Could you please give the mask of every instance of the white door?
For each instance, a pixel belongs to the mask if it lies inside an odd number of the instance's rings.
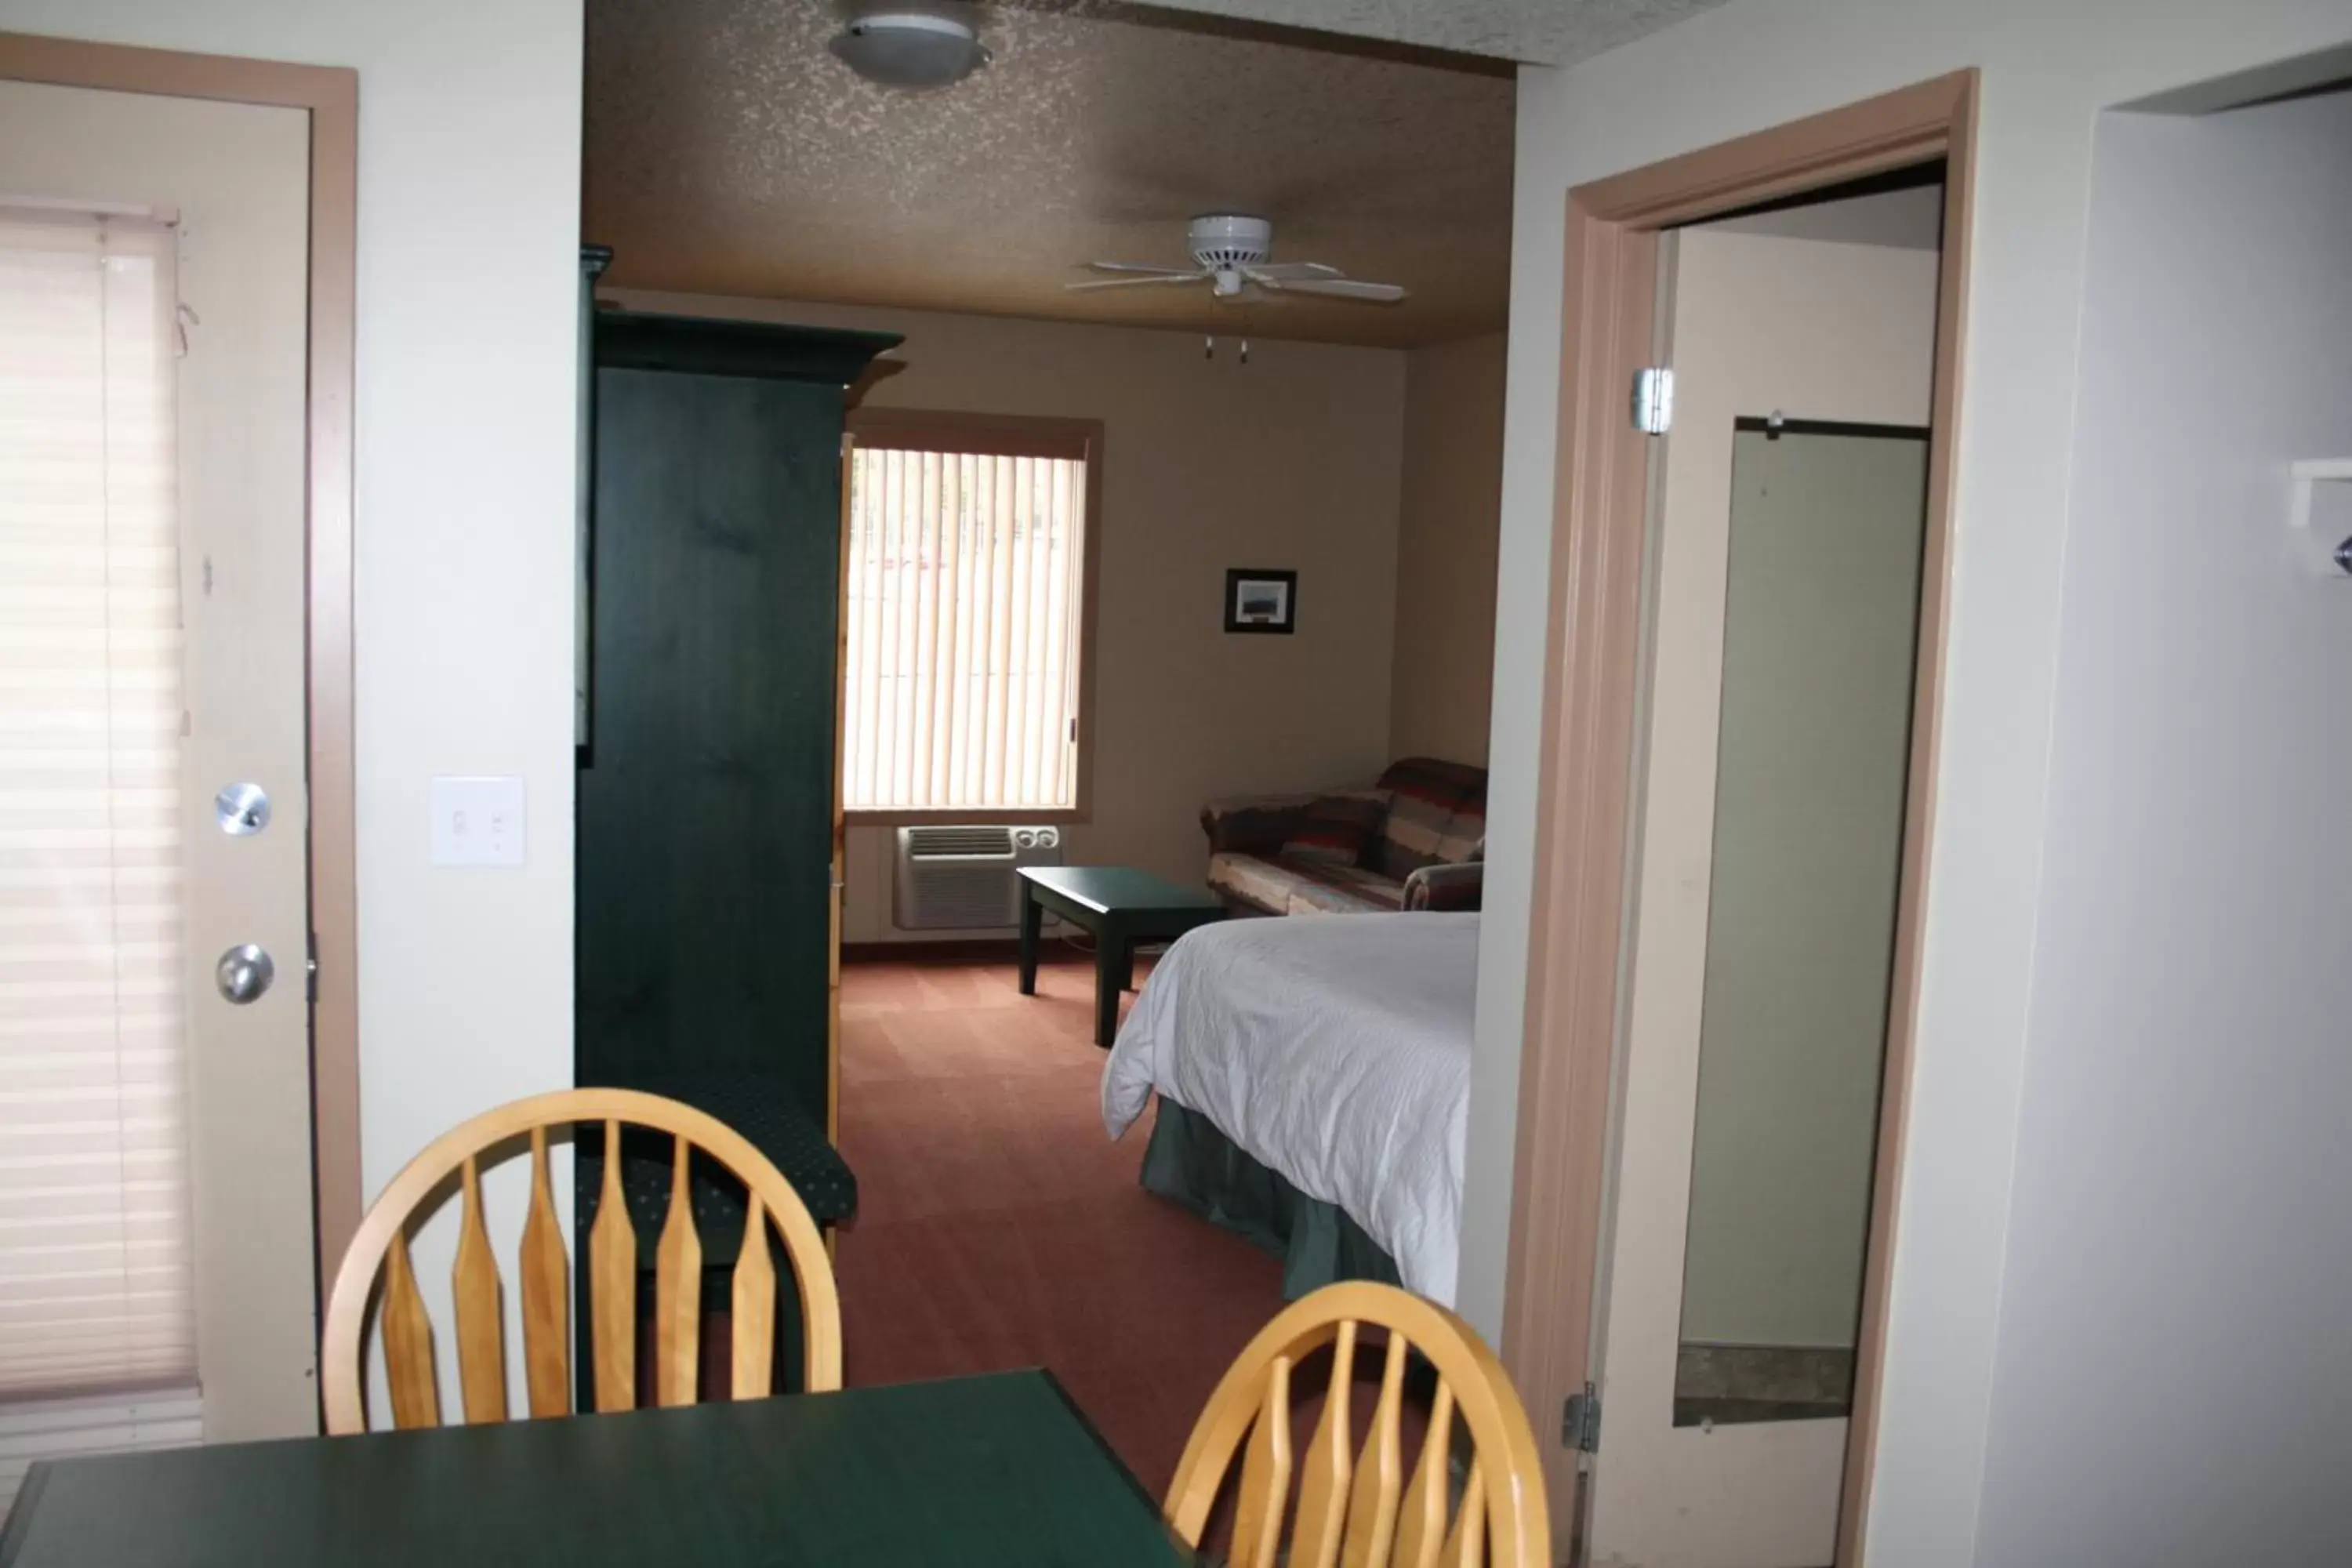
[[[83,1376],[106,1383],[105,1366],[148,1354],[150,1379],[197,1383],[207,1438],[238,1439],[316,1431],[314,1258],[308,984],[305,635],[305,420],[310,124],[299,110],[0,82],[0,208],[14,203],[20,233],[72,228],[104,285],[92,296],[67,272],[51,279],[75,305],[24,317],[76,338],[105,332],[104,415],[69,426],[0,426],[0,457],[58,472],[67,503],[36,516],[21,491],[0,525],[62,565],[35,608],[54,619],[54,648],[114,661],[41,739],[13,724],[0,744],[68,761],[52,804],[80,848],[10,868],[18,890],[53,872],[28,906],[57,952],[71,942],[110,995],[118,1085],[105,1124],[74,1136],[86,1149],[110,1141],[126,1152],[125,1210],[178,1180],[188,1196],[124,1221],[120,1252],[151,1305],[177,1291],[193,1303],[192,1366],[167,1372],[168,1351],[102,1344]],[[249,947],[267,954],[275,974],[260,988],[256,965],[231,963],[250,999],[228,1000],[218,972],[223,955]],[[140,1063],[169,1060],[176,1081],[146,1082]],[[239,784],[241,812],[216,810],[215,795]],[[74,1026],[103,1029],[103,994]],[[60,894],[72,876],[97,891]]]
[[[1937,262],[1936,253],[1695,229],[1665,246],[1675,405],[1654,508],[1645,747],[1612,1215],[1597,1321],[1602,1422],[1593,1468],[1591,1561],[1659,1568],[1805,1568],[1832,1561],[1868,1208],[1902,836],[1922,539]]]

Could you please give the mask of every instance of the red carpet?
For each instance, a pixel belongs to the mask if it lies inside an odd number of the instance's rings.
[[[859,1214],[837,1242],[847,1382],[852,1387],[1040,1364],[1052,1370],[1154,1497],[1162,1496],[1194,1419],[1233,1356],[1281,1306],[1277,1260],[1141,1191],[1137,1180],[1149,1117],[1115,1145],[1103,1133],[1097,1100],[1104,1054],[1091,1041],[1092,966],[1047,964],[1034,998],[1018,995],[1012,964],[889,963],[848,964],[843,971],[841,1146],[859,1182]]]

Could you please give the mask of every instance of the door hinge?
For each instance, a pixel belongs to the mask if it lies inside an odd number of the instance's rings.
[[[1594,1384],[1587,1382],[1580,1394],[1570,1395],[1564,1401],[1561,1429],[1561,1443],[1566,1448],[1585,1453],[1597,1452],[1601,1418],[1601,1405]]]
[[[305,987],[307,1003],[315,1005],[319,996],[317,942],[316,932],[308,932],[306,936]]]
[[[1667,433],[1673,421],[1674,372],[1668,367],[1646,367],[1636,372],[1633,390],[1632,407],[1633,426],[1637,431],[1654,436]]]

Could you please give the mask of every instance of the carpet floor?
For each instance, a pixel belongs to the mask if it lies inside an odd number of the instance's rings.
[[[1230,1361],[1282,1304],[1278,1260],[1141,1190],[1137,1181],[1149,1117],[1116,1144],[1104,1134],[1097,1100],[1104,1053],[1092,1043],[1092,965],[1060,962],[1041,968],[1038,995],[1019,996],[1011,963],[863,963],[844,966],[842,996],[841,1145],[859,1182],[859,1214],[839,1236],[835,1263],[843,1302],[845,1381],[854,1387],[1042,1364],[1053,1371],[1153,1497],[1162,1496],[1195,1418]]]

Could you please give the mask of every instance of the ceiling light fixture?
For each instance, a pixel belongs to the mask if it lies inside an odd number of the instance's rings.
[[[828,44],[829,50],[860,76],[883,86],[921,90],[951,86],[991,60],[990,51],[980,42],[975,26],[958,6],[887,6],[855,15]]]

